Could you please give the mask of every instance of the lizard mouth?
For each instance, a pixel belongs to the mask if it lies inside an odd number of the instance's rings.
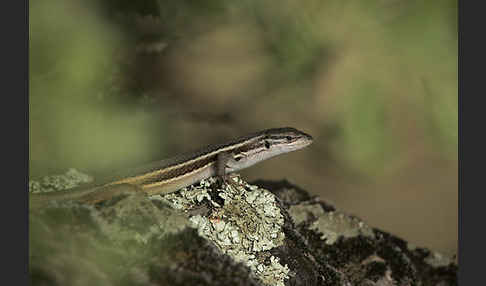
[[[305,133],[301,132],[302,138],[297,142],[300,147],[301,148],[305,147],[313,143],[313,138],[312,136]]]

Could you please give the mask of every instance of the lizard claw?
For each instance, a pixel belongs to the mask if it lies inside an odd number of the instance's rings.
[[[228,185],[236,189],[237,189],[240,187],[244,187],[244,184],[242,184],[232,179],[239,176],[238,175],[230,174],[231,175],[222,176],[221,179],[221,185],[222,189],[223,187]]]

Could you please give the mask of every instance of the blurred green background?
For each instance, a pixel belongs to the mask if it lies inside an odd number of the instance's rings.
[[[389,0],[351,1],[334,0],[278,1],[142,1],[47,0],[30,2],[30,67],[29,72],[30,178],[64,172],[71,167],[96,175],[165,158],[206,145],[270,127],[292,126],[311,134],[316,141],[309,148],[268,161],[242,172],[247,179],[287,179],[333,203],[339,208],[362,218],[371,225],[396,234],[415,244],[450,254],[457,252],[458,194],[457,1],[411,1]]]

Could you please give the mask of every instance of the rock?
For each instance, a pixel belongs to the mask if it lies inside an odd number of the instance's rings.
[[[457,285],[457,264],[438,253],[422,248],[410,247],[404,240],[369,226],[358,218],[347,214],[285,181],[276,182],[258,181],[251,185],[235,176],[233,185],[222,187],[212,178],[174,193],[147,198],[139,193],[124,194],[93,206],[69,201],[51,203],[42,208],[31,208],[29,215],[30,240],[29,267],[32,284],[84,285],[88,284],[117,285]]]

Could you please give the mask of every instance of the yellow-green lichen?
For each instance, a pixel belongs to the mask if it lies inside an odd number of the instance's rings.
[[[269,259],[260,259],[266,251],[283,244],[285,236],[282,230],[284,219],[276,202],[275,197],[271,192],[248,184],[238,176],[231,179],[235,183],[224,185],[222,189],[218,189],[218,197],[224,201],[223,205],[215,201],[209,194],[210,186],[216,186],[216,178],[211,178],[202,181],[199,185],[184,188],[179,192],[152,198],[164,201],[175,208],[187,211],[193,209],[203,200],[208,200],[212,207],[207,215],[196,214],[190,217],[199,234],[212,242],[224,253],[228,255],[238,262],[242,262],[250,268],[256,276],[266,285],[284,285],[284,280],[288,278],[289,268],[285,265],[280,265],[279,258],[266,253]]]
[[[55,175],[47,176],[43,177],[40,181],[32,180],[29,181],[29,193],[36,193],[47,192],[60,191],[70,189],[78,186],[82,184],[92,182],[93,178],[88,175],[78,171],[74,168],[70,168],[65,174],[59,175]]]
[[[436,252],[431,252],[425,259],[424,261],[434,267],[445,267],[451,264],[453,261],[452,259],[440,253]]]
[[[296,205],[290,207],[289,212],[295,223],[297,225],[309,219],[309,215],[312,214],[316,219],[310,223],[309,228],[318,232],[321,233],[321,239],[330,245],[335,243],[341,236],[347,238],[354,237],[360,235],[371,237],[374,237],[373,230],[360,219],[350,215],[347,215],[338,211],[327,212],[318,204],[313,204],[309,205]]]

